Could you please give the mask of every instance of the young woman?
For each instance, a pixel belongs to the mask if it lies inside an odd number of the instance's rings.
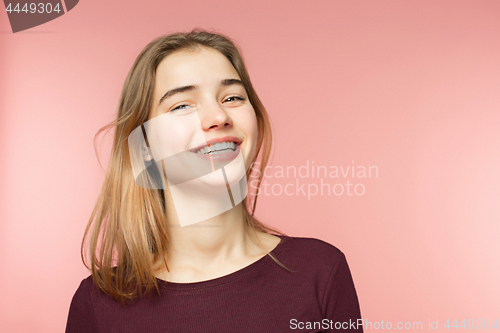
[[[288,236],[263,224],[254,217],[257,193],[247,193],[247,180],[260,184],[271,150],[271,130],[268,116],[253,87],[239,51],[227,37],[193,29],[191,33],[180,33],[160,37],[149,43],[139,55],[127,77],[120,97],[117,119],[99,131],[114,128],[114,143],[106,176],[98,201],[92,214],[82,244],[82,256],[92,275],[82,281],[71,302],[66,332],[287,332],[295,330],[303,332],[362,332],[358,299],[345,256],[339,249],[321,240]],[[84,258],[87,247],[90,263]]]

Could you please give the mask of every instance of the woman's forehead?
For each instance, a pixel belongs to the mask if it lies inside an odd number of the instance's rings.
[[[237,72],[229,60],[223,54],[216,50],[204,47],[193,50],[183,50],[174,52],[162,60],[157,68],[156,83],[162,85],[179,85],[200,84],[213,82],[217,82],[230,77],[239,78]]]

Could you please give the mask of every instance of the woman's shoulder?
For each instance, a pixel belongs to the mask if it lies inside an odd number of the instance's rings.
[[[92,275],[90,275],[83,279],[82,279],[73,297],[74,301],[85,302],[91,302],[92,299],[95,293],[98,292],[97,287],[94,283]]]
[[[91,291],[94,286],[92,275],[90,275],[85,278],[81,280],[76,292],[77,293],[87,293]]]
[[[66,328],[66,332],[84,332],[97,331],[97,325],[93,307],[92,294],[94,292],[92,276],[89,276],[80,282],[80,284],[73,296],[70,306]]]
[[[319,266],[331,267],[342,261],[345,261],[345,255],[338,247],[326,241],[317,238],[292,236],[284,236],[282,242],[283,249],[282,253],[283,257],[287,259],[287,261],[301,263],[308,266],[315,264]]]
[[[293,250],[316,255],[337,256],[342,256],[343,252],[339,248],[332,244],[326,241],[322,240],[318,238],[293,236],[285,235],[287,236],[282,236],[283,238],[282,244]]]

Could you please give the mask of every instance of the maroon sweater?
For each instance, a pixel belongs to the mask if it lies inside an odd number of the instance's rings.
[[[361,318],[357,295],[345,256],[339,249],[318,239],[282,236],[281,241],[271,253],[282,263],[295,272],[289,272],[279,266],[267,255],[246,267],[230,274],[210,280],[192,283],[175,283],[159,280],[160,292],[143,297],[131,305],[124,307],[95,287],[91,275],[82,281],[71,302],[67,324],[66,333],[89,332],[95,333],[130,332],[136,333],[177,332],[229,332],[233,333],[288,332],[363,332],[361,324],[356,327],[357,320]]]

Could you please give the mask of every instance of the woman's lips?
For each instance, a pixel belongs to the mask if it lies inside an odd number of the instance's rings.
[[[237,157],[240,152],[240,145],[236,145],[236,149],[233,151],[225,153],[213,154],[208,154],[192,153],[194,154],[199,158],[202,160],[206,161],[221,162],[227,161],[231,161]]]
[[[229,142],[239,145],[242,143],[242,140],[236,137],[232,136],[226,136],[224,137],[213,138],[209,140],[208,140],[202,144],[192,149],[189,150],[192,152],[197,152],[198,150],[207,146],[210,146],[218,143]]]

